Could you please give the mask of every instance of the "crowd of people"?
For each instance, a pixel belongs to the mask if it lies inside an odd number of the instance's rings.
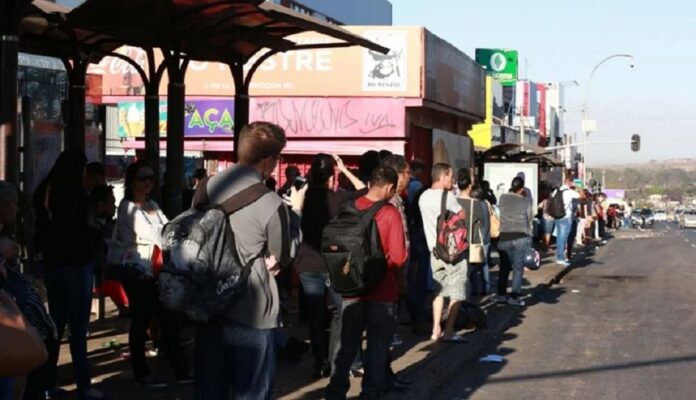
[[[219,204],[259,182],[270,188],[264,195],[227,217],[234,236],[234,253],[250,269],[244,292],[217,318],[196,324],[193,366],[183,355],[181,329],[187,322],[180,314],[161,306],[157,276],[164,263],[163,228],[169,221],[153,198],[156,176],[144,160],[129,165],[125,174],[125,196],[118,206],[101,164],[88,164],[83,153],[64,151],[35,193],[32,203],[36,221],[34,244],[48,299],[48,310],[35,283],[19,270],[18,245],[7,228],[2,239],[0,274],[0,330],[4,349],[0,351],[0,399],[47,399],[63,395],[56,378],[59,349],[66,327],[79,399],[102,399],[104,394],[93,388],[86,345],[94,287],[111,297],[123,317],[130,317],[129,347],[134,383],[153,388],[167,385],[149,370],[146,353],[164,351],[178,383],[193,382],[196,399],[267,399],[271,397],[279,343],[286,341],[279,329],[283,324],[283,298],[292,293],[292,276],[296,274],[314,360],[312,374],[316,378],[331,378],[324,395],[329,399],[346,399],[351,375],[362,375],[362,399],[378,399],[389,391],[405,390],[412,384],[391,369],[392,347],[401,341],[397,333],[399,307],[405,307],[415,333],[427,335],[434,341],[462,343],[466,340],[457,333],[456,319],[461,305],[495,292],[495,302],[517,307],[525,306],[522,289],[525,260],[539,236],[547,250],[556,237],[556,263],[569,266],[573,245],[604,234],[605,221],[612,215],[603,211],[601,199],[576,188],[570,175],[562,187],[544,194],[537,210],[522,174],[512,180],[508,192],[497,199],[486,181],[477,181],[473,170],[435,163],[427,180],[425,163],[386,152],[368,151],[360,158],[357,170],[350,170],[337,155],[317,154],[304,177],[296,166],[287,167],[284,185],[276,191],[276,182],[270,181],[286,144],[285,131],[273,124],[258,122],[245,126],[239,137],[239,163],[209,178],[204,170],[196,171],[193,190],[184,194],[190,204],[201,191],[212,204]],[[353,239],[327,237],[328,226],[333,234],[352,223],[365,231],[374,253],[365,261],[349,250],[338,262],[329,240],[347,243]],[[9,227],[17,217],[18,192],[12,185],[0,181],[0,226]],[[342,271],[347,280],[355,272],[366,274],[361,291],[352,293],[336,285]],[[496,242],[500,257],[497,285],[491,280],[491,255]],[[378,268],[381,273],[368,284],[369,274],[360,268]]]

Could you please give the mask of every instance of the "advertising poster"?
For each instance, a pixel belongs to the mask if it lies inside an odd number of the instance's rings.
[[[187,101],[185,105],[185,136],[231,136],[234,132],[234,100],[229,100],[221,99],[219,100],[203,100]]]
[[[447,163],[453,167],[455,171],[460,168],[472,168],[473,152],[471,139],[467,136],[457,135],[444,131],[435,129],[432,134],[433,158],[433,164],[438,163]]]
[[[129,138],[144,137],[145,127],[145,110],[143,101],[127,101],[118,103],[118,127],[119,137],[124,138]],[[166,136],[167,106],[166,101],[160,101],[159,108],[160,130],[160,136]]]
[[[399,91],[404,92],[407,88],[407,82],[408,66],[407,62],[408,48],[408,31],[394,31],[377,30],[364,32],[364,36],[368,39],[390,49],[389,53],[385,55],[375,51],[363,48],[362,87],[364,91]]]
[[[509,191],[512,180],[520,174],[524,174],[525,185],[530,191],[532,195],[533,204],[538,204],[538,165],[533,163],[488,163],[484,165],[484,179],[490,182],[490,186],[497,198]]]
[[[234,128],[234,102],[230,99],[218,99],[214,100],[198,100],[186,101],[184,110],[185,136],[199,137],[208,136],[229,136],[233,134]],[[118,129],[120,138],[133,138],[144,137],[145,129],[144,101],[127,101],[118,103],[118,112],[119,120]],[[160,136],[165,137],[167,126],[167,101],[160,101],[159,118]]]

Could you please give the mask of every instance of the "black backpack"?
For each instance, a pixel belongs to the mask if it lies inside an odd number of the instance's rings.
[[[210,204],[207,195],[207,179],[200,184],[194,196],[194,206],[165,225],[163,232],[163,250],[164,265],[159,275],[160,299],[165,308],[185,314],[190,320],[197,322],[207,322],[212,318],[222,316],[234,302],[245,290],[252,265],[262,254],[252,259],[246,264],[242,263],[236,250],[235,238],[229,222],[229,215],[253,203],[271,190],[261,183],[255,184],[241,191],[221,204]]]
[[[566,213],[565,206],[563,198],[563,192],[566,190],[556,189],[551,195],[548,200],[547,205],[547,213],[555,219],[560,219],[565,217]]]
[[[377,286],[386,273],[387,263],[381,244],[377,225],[373,218],[380,209],[388,203],[380,201],[363,211],[358,210],[354,203],[350,203],[341,209],[338,215],[330,221],[323,231],[321,245],[321,252],[327,264],[331,284],[335,291],[345,297],[357,297],[367,294]]]

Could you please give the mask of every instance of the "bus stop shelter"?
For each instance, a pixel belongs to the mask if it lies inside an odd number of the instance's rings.
[[[264,61],[275,54],[288,51],[336,47],[360,46],[386,54],[388,49],[336,26],[261,0],[87,0],[75,9],[68,9],[44,0],[6,0],[1,19],[0,43],[0,176],[6,180],[18,183],[19,149],[17,145],[17,51],[62,58],[68,72],[69,85],[64,138],[65,148],[85,150],[85,81],[87,65],[108,56],[121,58],[136,69],[145,83],[145,156],[159,177],[159,88],[164,73],[168,75],[167,96],[168,107],[165,188],[164,195],[168,213],[174,214],[182,210],[181,197],[183,185],[185,78],[188,65],[191,60],[223,63],[229,66],[235,89],[235,121],[234,150],[236,154],[240,128],[248,123],[249,103],[249,87],[255,72]],[[113,51],[122,46],[142,47],[147,55],[147,64],[144,68],[128,57]],[[312,30],[327,36],[326,42],[309,44],[293,42],[291,35]],[[156,52],[161,52],[162,61],[157,63]]]

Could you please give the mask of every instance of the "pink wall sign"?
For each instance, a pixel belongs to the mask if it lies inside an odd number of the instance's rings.
[[[405,138],[405,115],[407,103],[406,99],[358,98],[333,98],[257,97],[251,99],[250,110],[250,121],[265,121],[272,122],[284,128],[288,137],[335,138]]]

